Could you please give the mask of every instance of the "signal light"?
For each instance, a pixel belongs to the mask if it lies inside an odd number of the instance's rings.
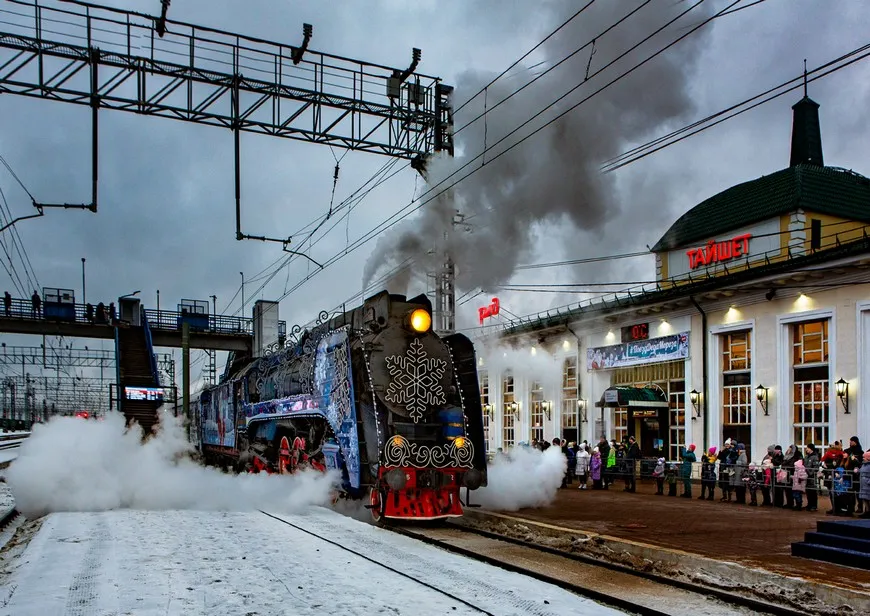
[[[464,437],[460,436],[454,440],[454,444],[459,448],[464,448],[466,444],[466,441]]]
[[[410,316],[410,325],[414,331],[421,333],[428,331],[431,325],[431,315],[424,309],[415,309]]]

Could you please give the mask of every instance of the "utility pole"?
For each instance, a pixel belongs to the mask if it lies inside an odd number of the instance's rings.
[[[86,270],[85,266],[86,258],[82,256],[81,260],[82,264],[82,274],[83,292],[82,303],[85,304],[87,303],[86,298]]]
[[[241,276],[242,280],[241,289],[241,317],[244,318],[245,314],[244,315],[245,300],[244,293],[245,281],[243,272],[239,272]]]
[[[183,413],[187,427],[187,436],[190,440],[190,359],[189,336],[189,323],[185,320],[182,325],[182,358],[183,380],[182,389],[183,387]]]
[[[450,231],[444,232],[445,247],[442,260],[434,275],[434,290],[435,300],[433,310],[433,331],[439,335],[449,335],[455,333],[455,264],[450,253],[449,245]],[[454,229],[459,225],[467,232],[471,232],[471,226],[465,222],[465,216],[457,210],[451,220],[450,228]]]

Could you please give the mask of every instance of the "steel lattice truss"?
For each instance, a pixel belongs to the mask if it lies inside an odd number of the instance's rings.
[[[79,2],[41,2],[37,5],[21,0],[5,0],[0,11],[0,93],[9,93],[162,117],[412,159],[443,149],[452,151],[450,89],[436,78],[305,49],[295,47],[168,20],[165,36],[156,35],[153,17]]]
[[[4,344],[0,349],[0,367],[37,366],[52,370],[64,370],[70,368],[115,368],[115,350],[108,350],[81,348],[45,348],[41,346],[8,346]],[[175,362],[171,354],[156,354],[158,369],[163,377],[169,377],[168,385],[174,383],[175,371]]]
[[[81,410],[87,410],[91,412],[108,412],[110,405],[110,390],[113,380],[88,377],[52,376],[16,376],[4,376],[0,382],[0,407],[4,413],[15,412],[12,416],[18,418],[28,418],[30,413],[37,414],[44,409],[50,412],[69,413]]]

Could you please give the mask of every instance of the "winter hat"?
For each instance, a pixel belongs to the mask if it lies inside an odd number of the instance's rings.
[[[594,453],[592,454],[599,453],[599,449],[596,445],[596,447],[594,447],[592,451]]]
[[[762,462],[762,467],[766,469],[772,468],[773,465],[771,460],[767,459]]]
[[[797,467],[803,468],[804,465],[802,460],[800,459],[799,459],[794,462],[796,468]]]
[[[690,444],[688,448],[688,450],[694,452],[696,448],[695,444]]]
[[[806,445],[806,448],[810,450],[811,452],[815,453],[817,448],[816,447],[813,443],[810,443]]]
[[[755,471],[757,467],[755,463],[750,463],[748,467],[750,471]]]
[[[739,443],[737,446],[738,451],[745,451],[745,446],[743,443]]]
[[[709,455],[713,455],[716,453],[717,449],[714,445],[713,447],[710,447],[708,451]]]
[[[657,462],[659,465],[663,465],[665,461],[664,458],[658,458]],[[867,453],[870,454],[870,452]]]
[[[777,451],[782,452],[782,449],[780,445],[776,445],[774,449]]]
[[[733,444],[731,438],[728,438],[725,442],[725,446]]]
[[[774,451],[775,451],[775,447],[774,445],[770,445],[767,449],[768,454],[773,455]]]

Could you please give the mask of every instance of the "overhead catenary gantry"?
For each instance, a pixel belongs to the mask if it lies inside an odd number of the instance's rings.
[[[451,87],[432,77],[415,72],[421,53],[415,48],[409,68],[398,69],[308,49],[314,29],[305,23],[302,42],[298,47],[167,19],[168,1],[159,17],[72,0],[3,0],[0,10],[0,92],[91,106],[92,113],[93,209],[97,204],[98,110],[111,109],[225,128],[233,132],[236,218],[236,238],[280,242],[287,251],[292,239],[245,234],[241,222],[240,132],[256,133],[407,159],[421,172],[430,153],[443,151],[453,155]]]

